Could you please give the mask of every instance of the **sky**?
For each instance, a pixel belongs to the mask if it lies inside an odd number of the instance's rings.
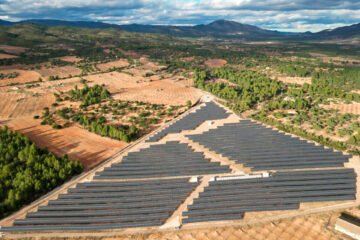
[[[146,0],[0,0],[0,20],[17,21],[27,19],[52,19],[84,21],[100,21],[110,23],[121,24],[140,23],[138,24],[187,25],[206,24],[218,19],[225,19],[258,26],[267,29],[296,32],[317,31],[353,24],[360,22],[360,0],[243,0]]]

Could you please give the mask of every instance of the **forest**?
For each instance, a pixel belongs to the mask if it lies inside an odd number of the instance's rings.
[[[72,177],[82,172],[82,165],[78,162],[69,160],[67,156],[58,157],[46,150],[42,150],[36,147],[28,138],[5,127],[1,127],[0,132],[0,219],[19,209],[24,205],[31,202],[44,194],[60,185],[68,180]]]

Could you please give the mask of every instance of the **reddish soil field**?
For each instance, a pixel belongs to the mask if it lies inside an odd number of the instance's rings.
[[[64,66],[60,67],[44,68],[42,68],[39,70],[36,71],[41,74],[43,77],[47,78],[50,76],[57,76],[61,78],[69,77],[70,75],[74,76],[79,75],[82,73],[81,69],[77,68],[73,66]]]
[[[128,145],[126,143],[102,137],[75,126],[58,130],[53,129],[51,126],[44,125],[40,125],[40,121],[32,119],[32,117],[26,118],[19,118],[2,123],[9,126],[9,127],[22,133],[29,137],[35,144],[41,148],[47,148],[52,152],[59,156],[66,154],[73,160],[79,160],[84,166],[86,170],[87,170],[99,163],[110,157],[118,151]]]
[[[132,76],[128,74],[115,72],[99,74],[85,77],[90,82],[89,85],[98,84],[104,84],[111,93],[114,94],[114,98],[123,100],[136,101],[141,101],[159,104],[176,105],[183,105],[188,100],[195,102],[201,97],[201,93],[197,90],[193,88],[187,87],[182,84],[169,79],[159,80],[150,80],[146,78]]]
[[[61,57],[57,59],[68,62],[75,63],[79,62],[83,59],[75,56],[63,56],[65,57]]]
[[[17,58],[17,56],[3,53],[0,53],[0,59],[8,59]]]
[[[0,50],[2,50],[8,53],[15,54],[20,54],[26,51],[27,49],[27,48],[15,46],[5,45],[0,45]]]
[[[5,86],[11,84],[20,84],[27,83],[31,82],[38,81],[41,76],[40,74],[34,71],[26,70],[0,70],[0,73],[9,74],[7,73],[18,72],[20,75],[18,77],[14,78],[4,79],[0,80],[0,86]]]
[[[77,85],[80,89],[83,85],[78,77],[59,80],[38,82],[36,86],[27,89],[25,85],[9,86],[0,87],[0,98],[7,101],[0,101],[0,124],[6,124],[30,137],[35,143],[41,147],[46,147],[51,151],[59,155],[68,154],[71,159],[79,160],[84,164],[87,169],[106,159],[127,145],[126,143],[108,138],[104,138],[88,131],[76,125],[68,128],[57,130],[47,125],[41,125],[39,120],[33,119],[34,115],[41,115],[44,107],[50,107],[55,101],[54,92],[66,92],[72,89]],[[160,81],[160,74],[149,77],[143,77],[140,75],[144,69],[157,69],[160,67],[150,62],[133,70],[138,74],[132,74],[113,72],[85,76],[84,78],[89,81],[87,85],[103,84],[113,95],[114,99],[119,99],[133,101],[137,100],[146,102],[170,105],[184,105],[188,99],[195,103],[201,97],[201,93],[197,90],[189,87],[192,81],[181,76],[171,76],[163,75],[164,79]],[[61,67],[57,68],[49,69],[44,68],[39,71],[46,76],[59,74],[59,69],[64,69]],[[5,70],[10,72],[19,71],[36,74],[36,78],[31,80],[37,80],[40,74],[33,71],[17,70],[11,69]],[[22,83],[27,82],[23,78]]]
[[[27,116],[32,117],[35,115],[41,114],[43,108],[51,105],[55,100],[54,96],[50,93],[37,96],[33,96],[33,94],[28,92],[8,91],[4,92],[0,90],[0,99],[6,99],[6,101],[0,101],[0,119],[7,119]]]
[[[221,67],[227,64],[227,61],[223,59],[210,59],[204,62],[204,63],[207,67],[212,68],[216,68]]]
[[[108,62],[106,63],[97,64],[97,68],[98,68],[102,71],[106,71],[112,68],[120,68],[129,66],[129,64],[127,60],[125,59],[120,59],[120,60]]]

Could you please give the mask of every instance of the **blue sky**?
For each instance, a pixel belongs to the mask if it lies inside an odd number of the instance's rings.
[[[97,21],[120,24],[136,23],[147,24],[163,24],[186,25],[205,24],[215,20],[222,19],[232,20],[244,23],[256,25],[263,28],[285,31],[317,31],[360,22],[360,0],[256,0],[177,0],[173,1],[167,0],[0,0],[0,19],[14,21],[33,18],[40,19],[51,19]]]

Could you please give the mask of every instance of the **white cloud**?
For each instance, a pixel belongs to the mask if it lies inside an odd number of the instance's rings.
[[[226,19],[273,29],[291,31],[314,31],[360,22],[360,1],[342,0],[176,0],[170,1],[164,0],[53,0],[0,0],[0,18],[11,20],[34,18],[51,18],[71,20],[92,20],[123,24],[133,23],[154,24],[165,24],[184,25],[206,23],[219,19]]]

